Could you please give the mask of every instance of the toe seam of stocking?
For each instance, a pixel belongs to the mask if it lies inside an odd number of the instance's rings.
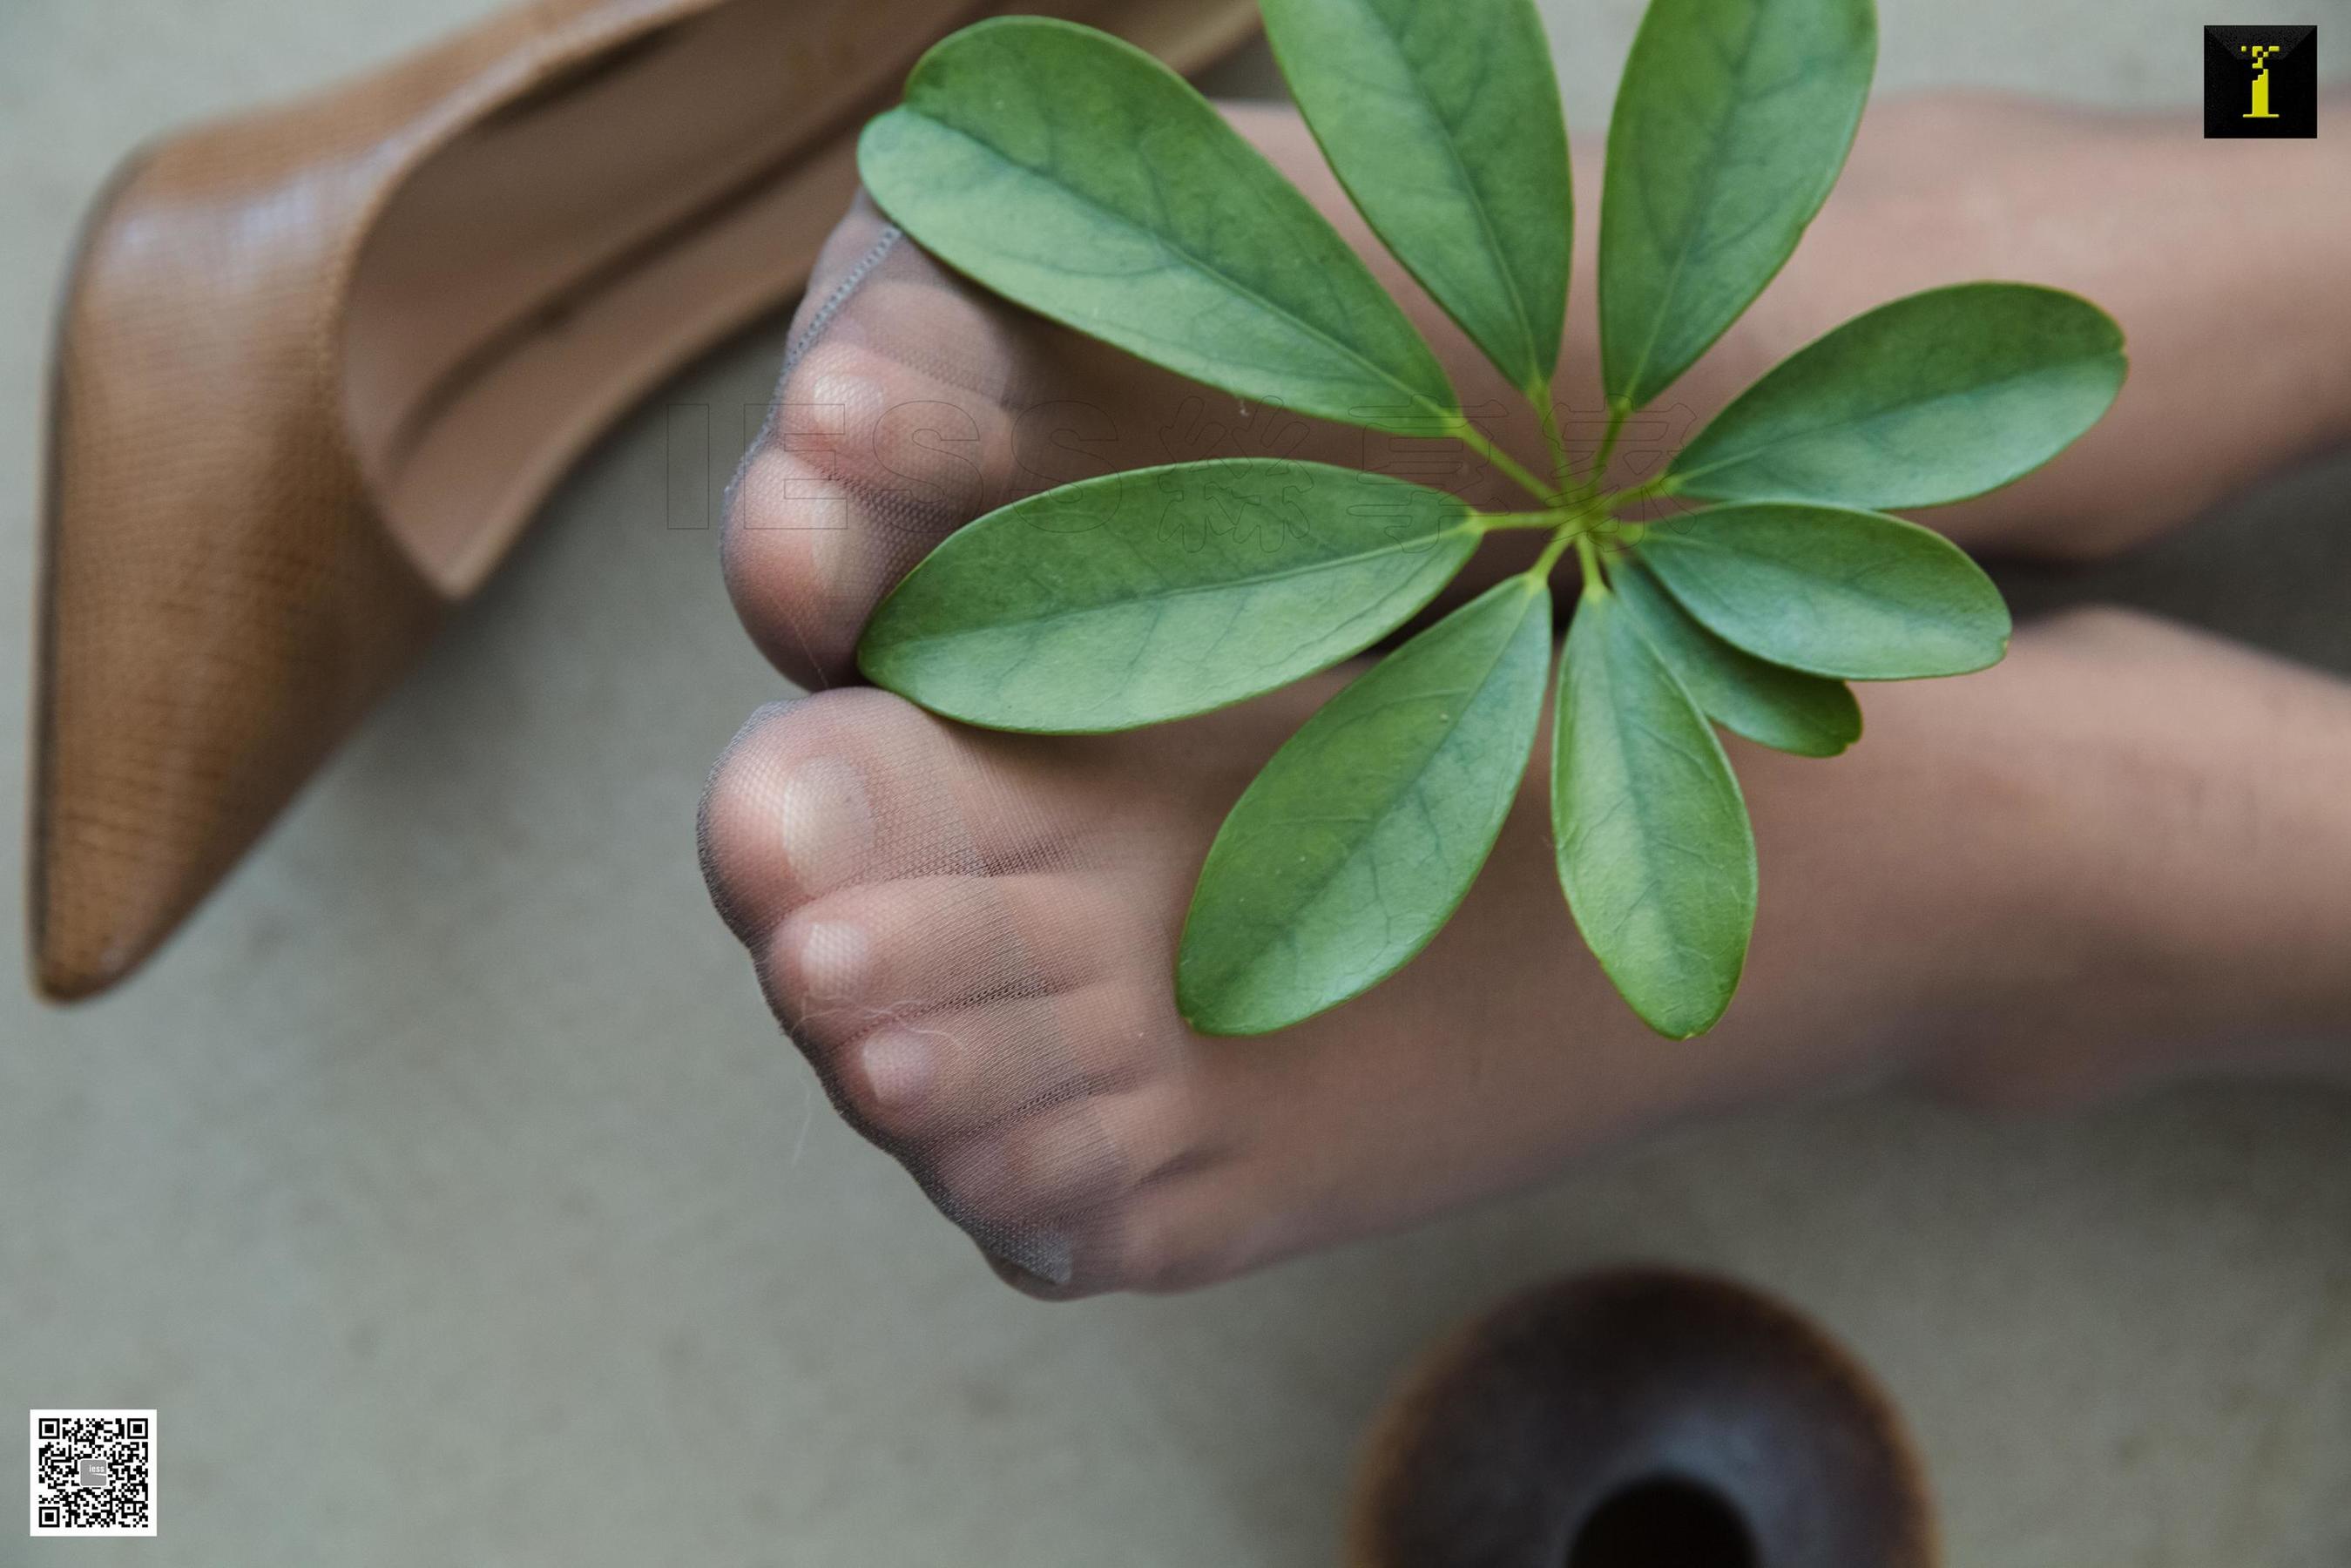
[[[895,225],[885,225],[877,239],[848,271],[788,344],[779,382],[788,381],[806,354],[874,269],[888,256],[904,235]]]

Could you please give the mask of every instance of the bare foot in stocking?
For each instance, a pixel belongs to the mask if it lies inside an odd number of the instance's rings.
[[[1259,1040],[1206,1040],[1183,1027],[1171,1000],[1175,938],[1208,838],[1256,768],[1358,665],[1199,720],[1110,737],[1036,739],[959,729],[874,690],[831,690],[756,715],[714,775],[702,829],[706,875],[775,1007],[847,1116],[894,1155],[1017,1283],[1046,1294],[1183,1287],[1416,1218],[1543,1176],[1582,1153],[1703,1112],[1911,1073],[1999,1102],[2068,1100],[2201,1062],[2224,1028],[2262,1029],[2293,1043],[2236,1054],[2236,1066],[2340,1071],[2351,897],[2318,871],[2351,845],[2351,820],[2321,785],[2351,761],[2351,696],[2333,683],[2204,639],[2121,616],[2085,616],[2022,635],[2008,664],[1979,678],[1865,691],[1867,742],[1832,764],[1733,747],[1760,837],[1765,903],[1744,990],[1715,1035],[1677,1046],[1650,1037],[1615,998],[1574,935],[1551,868],[1540,758],[1487,871],[1450,927],[1388,985],[1305,1026]],[[865,209],[844,224],[803,313],[775,423],[747,462],[729,520],[727,580],[752,635],[797,680],[837,683],[871,606],[938,538],[1013,494],[1114,467],[1260,450],[1367,465],[1471,490],[1497,483],[1453,455],[1238,406],[983,298],[946,276]],[[1874,251],[1854,204],[1834,271],[1797,266],[1681,394],[1708,408],[1793,343],[1889,295],[1976,272],[2050,277],[2035,260],[2121,267],[2062,227],[1919,208],[1893,162],[1970,133],[1994,156],[2001,135],[1946,103],[1879,119],[1850,180],[1892,226]],[[2080,554],[2060,526],[2120,542],[2173,504],[2118,437],[1944,520],[1971,541]],[[2116,422],[2201,475],[2236,433],[2197,424],[2175,383],[2202,363],[2203,338],[2158,327],[2139,336],[2137,391]],[[1244,121],[1327,206],[1335,200],[1293,120],[1270,114]],[[1474,408],[1503,394],[1394,272]],[[2299,423],[2264,427],[2273,459],[2326,433],[2351,395],[2296,399]],[[2085,127],[2083,160],[2124,155],[2125,130]],[[2158,300],[2178,259],[2115,282]]]
[[[2351,904],[2302,854],[2312,840],[2351,850],[2351,823],[2323,785],[2351,758],[2351,693],[2266,659],[2135,619],[2098,615],[2027,634],[2005,666],[1982,677],[1872,692],[1869,743],[1825,765],[1733,745],[1758,828],[1766,899],[1746,982],[1725,1023],[1704,1040],[1671,1045],[1649,1034],[1614,995],[1573,932],[1552,870],[1539,764],[1478,886],[1443,935],[1390,983],[1298,1029],[1258,1040],[1210,1040],[1187,1031],[1172,1003],[1176,936],[1207,842],[1251,774],[1348,671],[1202,719],[1111,737],[1037,738],[968,731],[870,688],[829,692],[756,716],[716,770],[705,811],[705,863],[721,908],[750,949],[769,1000],[851,1119],[898,1156],[987,1251],[1052,1291],[1178,1288],[1422,1217],[1547,1174],[1578,1155],[1691,1115],[1924,1071],[1986,1099],[2042,1102],[2100,1092],[2159,1070],[2149,1031],[2175,1040],[2182,1064],[2231,1020],[2325,1032],[2351,1014],[2337,961]],[[2270,758],[2279,777],[2244,804],[2276,830],[2252,864],[2207,831],[2212,793],[2241,755]]]
[[[1972,549],[2071,559],[2112,553],[2183,522],[2229,487],[2351,429],[2351,296],[2325,277],[2326,258],[2351,253],[2351,211],[2307,199],[2351,159],[2333,146],[2203,144],[2189,122],[2114,120],[2009,100],[1946,96],[1895,102],[1870,114],[1843,182],[1783,275],[1732,330],[1621,443],[1614,477],[1626,484],[1654,470],[1709,414],[1780,358],[1849,317],[1911,291],[1975,277],[2018,278],[2078,289],[2118,315],[2130,340],[2134,375],[2108,419],[2050,467],[1991,497],[1921,516]],[[727,580],[748,629],[787,675],[810,687],[851,679],[853,641],[875,601],[948,530],[1018,496],[1112,470],[1219,456],[1284,455],[1368,467],[1445,487],[1503,510],[1525,502],[1509,484],[1455,444],[1378,435],[1235,402],[1006,305],[945,271],[862,200],[830,240],[797,321],[772,416],[737,479],[726,544]],[[1298,119],[1281,110],[1237,107],[1232,117],[1355,243],[1437,350],[1468,409],[1523,462],[1547,467],[1534,415],[1362,227]],[[1578,263],[1558,385],[1570,444],[1585,462],[1600,424],[1592,307],[1599,169],[1579,161]],[[1447,603],[1525,564],[1541,540],[1526,534],[1495,537]],[[2279,277],[2283,256],[2312,277]]]

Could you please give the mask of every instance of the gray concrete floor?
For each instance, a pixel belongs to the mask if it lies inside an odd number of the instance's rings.
[[[287,1564],[758,1563],[883,1568],[942,1563],[1296,1565],[1328,1562],[1352,1445],[1395,1370],[1435,1333],[1520,1281],[1604,1259],[1657,1257],[1728,1270],[1787,1293],[1878,1366],[1922,1434],[1959,1568],[2351,1563],[2351,1100],[2295,1088],[2183,1091],[2083,1117],[1997,1124],[1887,1096],[1709,1127],[1609,1160],[1517,1201],[1189,1298],[1039,1307],[998,1288],[891,1164],[839,1125],[768,1019],[697,883],[690,827],[705,764],[750,707],[781,689],[740,638],[718,588],[711,533],[670,527],[663,407],[632,420],[572,478],[519,555],[161,963],[120,997],[67,1014],[0,985],[0,1435],[31,1405],[152,1405],[162,1412],[163,1534],[149,1543],[30,1543],[0,1521],[0,1563]],[[113,160],[158,128],[352,68],[478,13],[482,0],[6,0],[0,29],[0,747],[21,744],[44,321],[76,214]],[[2199,6],[2179,0],[1886,0],[1884,84],[1991,81],[2117,103],[2183,102],[2197,92]],[[2092,585],[2244,630],[2351,670],[2341,531],[2351,465],[2337,461],[2234,504],[2201,533]],[[1635,0],[1560,0],[1550,6],[1579,120],[1590,124],[1638,12]],[[736,409],[765,401],[781,329],[773,323],[681,381],[661,402]],[[2254,576],[2237,543],[2258,530],[2294,569]],[[2339,49],[2351,3],[2304,0]],[[0,771],[0,820],[19,816],[14,760]]]

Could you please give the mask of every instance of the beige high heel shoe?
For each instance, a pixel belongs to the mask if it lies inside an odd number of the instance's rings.
[[[57,324],[53,375],[28,867],[35,983],[53,999],[86,997],[123,978],[182,923],[430,639],[444,612],[481,586],[565,469],[615,417],[684,361],[799,290],[824,236],[854,193],[854,132],[893,98],[921,49],[956,26],[1000,10],[1040,11],[1107,27],[1187,70],[1211,63],[1253,32],[1250,0],[1079,0],[1008,6],[954,0],[538,0],[338,89],[174,136],[131,157],[88,218]]]

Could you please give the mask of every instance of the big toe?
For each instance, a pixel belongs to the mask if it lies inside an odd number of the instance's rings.
[[[998,308],[943,270],[863,202],[834,235],[796,320],[777,395],[730,495],[723,560],[730,594],[751,636],[786,675],[811,689],[840,684],[852,674],[856,637],[876,603],[942,538],[988,507],[1006,485],[1015,422],[1006,409],[1020,373],[1017,331]]]

